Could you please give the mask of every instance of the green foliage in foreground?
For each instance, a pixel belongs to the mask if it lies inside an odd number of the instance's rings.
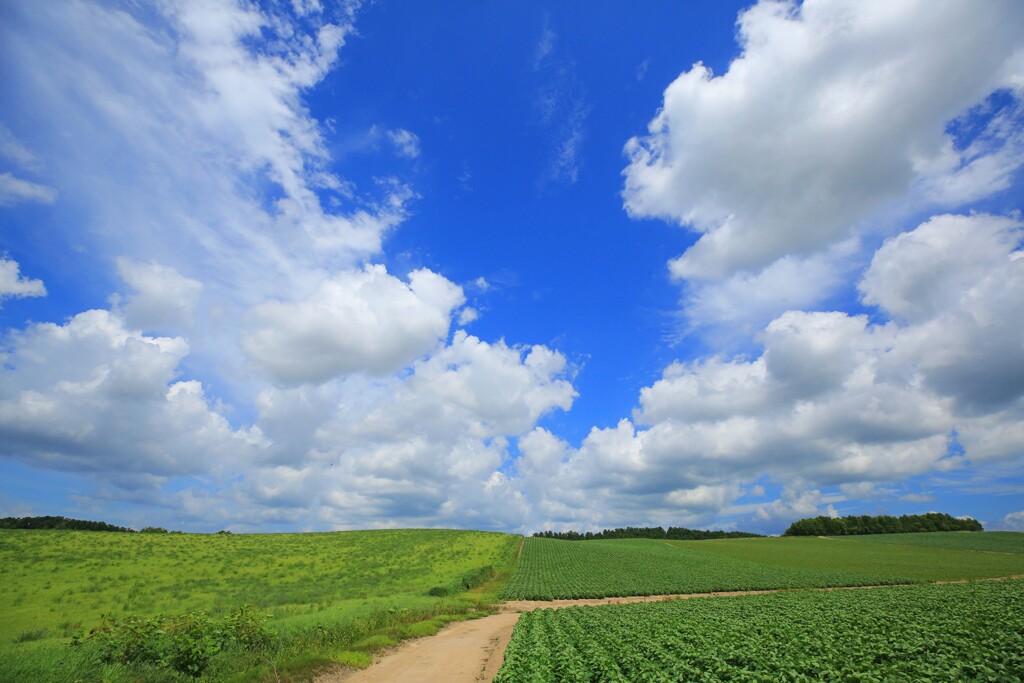
[[[1024,554],[1024,532],[996,531],[987,531],[978,533],[948,532],[858,536],[847,537],[842,540],[888,544],[907,545],[1005,553]]]
[[[734,559],[787,568],[814,569],[826,571],[841,570],[858,573],[906,577],[915,581],[940,581],[1002,577],[1024,574],[1024,557],[1018,555],[989,553],[957,547],[926,546],[878,542],[862,543],[860,540],[890,538],[886,536],[871,537],[813,538],[802,537],[728,540],[709,542],[668,542],[672,545],[689,550]],[[949,534],[921,534],[925,536],[945,537],[948,543],[961,543],[949,540],[951,536],[986,538],[990,532],[968,534],[954,532]],[[891,538],[907,538],[902,534]]]
[[[585,543],[539,538],[526,538],[518,567],[501,594],[504,599],[542,600],[564,598],[599,598],[615,596],[648,595],[784,588],[875,585],[913,582],[913,578],[894,574],[845,571],[839,566],[828,569],[808,567],[783,567],[740,559],[730,558],[691,548],[772,539],[744,539],[733,541],[668,542],[648,540],[593,541]],[[689,543],[686,548],[676,546]]]
[[[265,651],[275,640],[275,634],[265,627],[266,616],[248,606],[242,606],[238,611],[221,619],[212,619],[207,612],[195,612],[169,618],[161,616],[146,618],[131,616],[120,618],[105,616],[99,626],[83,641],[77,638],[71,643],[78,647],[95,644],[101,661],[108,663],[147,664],[162,669],[169,669],[195,677],[202,675],[215,655],[232,647],[251,652]]]
[[[494,683],[516,683],[528,681],[777,681],[912,681],[937,680],[1020,681],[1024,675],[1024,581],[1007,581],[952,585],[915,586],[857,590],[803,592],[535,611],[521,616]]]
[[[929,532],[956,531],[980,532],[984,529],[979,522],[973,519],[959,519],[944,513],[927,513],[923,515],[881,516],[850,516],[833,518],[825,516],[801,519],[795,522],[784,532],[782,536],[829,536]]]
[[[178,680],[189,675],[154,663],[104,656],[95,638],[79,648],[67,646],[75,635],[84,636],[102,623],[148,624],[159,615],[175,615],[167,623],[209,618],[200,631],[212,633],[244,604],[269,616],[266,628],[276,634],[272,642],[253,651],[233,641],[210,647],[204,678],[211,680],[239,680],[238,673],[251,672],[250,680],[272,680],[290,669],[303,670],[339,661],[369,663],[368,653],[402,638],[435,631],[449,621],[483,613],[495,598],[496,585],[511,571],[519,536],[473,531],[415,530],[296,534],[100,534],[72,531],[8,531],[0,531],[0,681],[131,680]]]

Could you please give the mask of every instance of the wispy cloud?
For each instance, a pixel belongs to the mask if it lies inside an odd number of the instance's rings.
[[[51,205],[57,199],[57,191],[53,188],[44,185],[21,179],[8,172],[0,174],[0,206],[8,206],[23,202],[38,202]]]
[[[542,186],[552,182],[572,184],[576,182],[582,166],[582,152],[587,133],[587,121],[590,111],[585,89],[577,76],[575,64],[569,59],[559,54],[557,47],[557,35],[546,23],[534,52],[534,70],[542,80],[537,89],[534,106],[538,114],[539,122],[547,136],[550,149],[547,165],[541,177]]]

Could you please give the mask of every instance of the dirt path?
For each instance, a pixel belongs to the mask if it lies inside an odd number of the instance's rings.
[[[726,597],[775,593],[782,590],[754,590],[706,593],[543,601],[511,601],[500,604],[500,614],[452,624],[433,636],[407,641],[377,659],[371,667],[357,671],[328,671],[316,678],[314,683],[390,683],[398,681],[414,681],[418,683],[472,683],[492,680],[501,666],[505,651],[520,613],[537,609],[663,601],[699,598]],[[814,590],[859,590],[887,587],[883,586],[858,586]],[[995,581],[1024,578],[1023,574],[980,580]],[[957,581],[937,583],[962,583]]]
[[[421,683],[470,683],[478,681],[491,681],[501,666],[504,653],[519,617],[518,613],[509,612],[452,624],[433,636],[407,641],[388,653],[370,667],[361,671],[326,674],[315,679],[315,683],[391,683],[405,681]]]

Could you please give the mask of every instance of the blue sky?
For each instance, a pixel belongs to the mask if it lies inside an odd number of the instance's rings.
[[[835,2],[685,3],[418,3],[70,2],[5,2],[0,17],[0,515],[54,514],[197,531],[274,531],[436,526],[526,531],[662,524],[777,532],[809,515],[945,512],[978,518],[989,528],[1024,529],[1024,275],[1021,206],[1024,153],[1024,13],[1018,3]]]

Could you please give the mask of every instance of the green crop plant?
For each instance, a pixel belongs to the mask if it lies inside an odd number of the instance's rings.
[[[602,598],[606,597],[788,588],[871,585],[910,583],[913,579],[906,576],[794,567],[784,567],[725,557],[695,549],[675,547],[674,543],[693,543],[701,547],[735,541],[670,542],[641,539],[578,542],[539,538],[526,538],[518,569],[501,594],[506,599]]]
[[[607,682],[654,681],[925,681],[1020,681],[1024,676],[1024,580],[959,584],[901,586],[858,590],[785,592],[773,594],[533,611],[521,615],[495,683],[582,681]]]

